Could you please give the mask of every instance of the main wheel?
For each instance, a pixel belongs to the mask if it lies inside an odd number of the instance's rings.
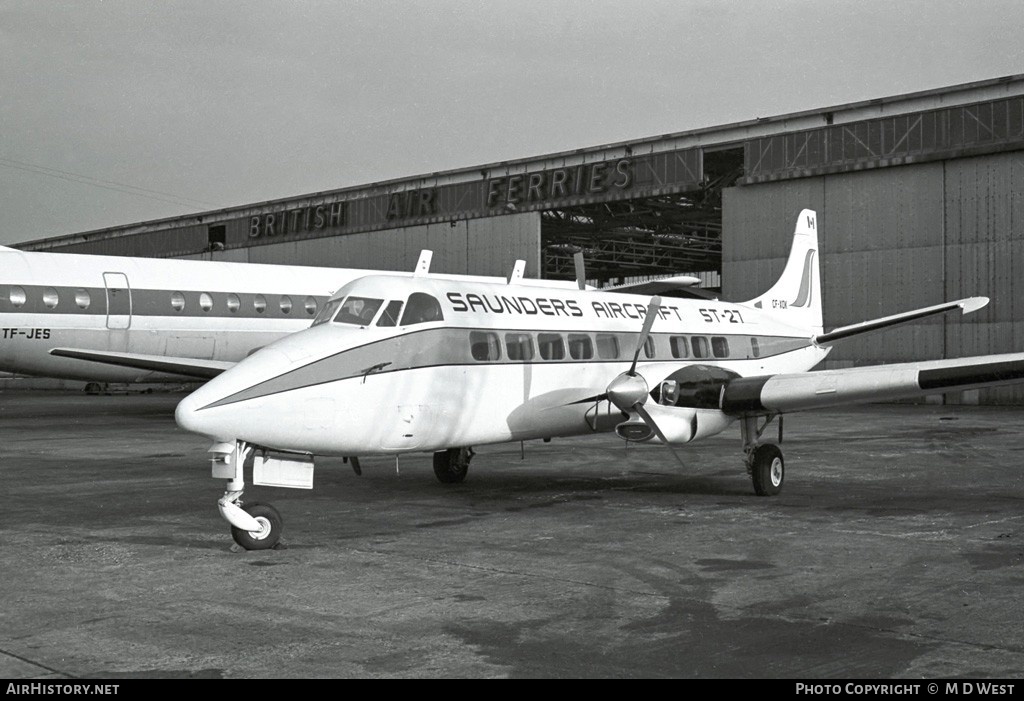
[[[470,447],[463,448],[451,448],[445,451],[435,452],[433,456],[433,466],[435,474],[440,482],[448,484],[464,482],[473,452]]]
[[[755,493],[760,496],[774,496],[780,492],[784,481],[784,462],[781,450],[775,444],[764,444],[755,449],[752,457],[751,474]]]
[[[251,532],[231,526],[232,538],[238,545],[247,550],[260,550],[271,549],[279,542],[283,525],[281,516],[277,510],[269,504],[256,502],[242,506],[242,509],[259,523],[261,530],[256,532]]]

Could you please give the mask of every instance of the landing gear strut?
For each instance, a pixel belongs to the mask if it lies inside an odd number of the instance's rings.
[[[759,438],[775,416],[768,416],[762,426],[758,427],[758,417],[750,416],[742,418],[741,429],[748,473],[751,477],[755,493],[759,496],[773,496],[780,493],[784,480],[784,461],[782,452],[778,445],[769,443],[759,444]],[[781,443],[782,433],[781,416],[779,416],[779,439]]]
[[[440,482],[448,484],[455,483],[460,483],[464,481],[468,471],[469,464],[474,453],[471,447],[453,448],[443,451],[435,452],[433,456],[433,468],[436,476]]]
[[[282,518],[277,510],[269,504],[256,502],[243,505],[241,498],[245,486],[243,468],[246,461],[254,455],[254,447],[242,441],[234,443],[216,443],[209,451],[212,455],[214,477],[228,478],[226,491],[218,502],[219,513],[231,526],[231,533],[236,544],[246,550],[263,550],[273,548],[279,544],[283,526]]]

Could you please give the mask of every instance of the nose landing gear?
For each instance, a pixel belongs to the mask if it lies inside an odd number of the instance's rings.
[[[237,545],[246,550],[264,550],[279,547],[283,524],[280,514],[272,505],[258,502],[243,504],[241,497],[244,491],[244,463],[255,454],[255,447],[239,440],[235,443],[215,443],[210,450],[214,478],[225,478],[229,480],[224,495],[217,501],[220,515],[230,524],[232,537]]]

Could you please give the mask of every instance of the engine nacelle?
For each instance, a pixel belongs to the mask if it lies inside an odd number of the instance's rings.
[[[663,406],[649,402],[644,407],[670,444],[679,445],[719,433],[727,428],[735,419],[717,410],[701,409],[686,407]],[[629,441],[640,442],[652,439],[660,440],[655,432],[638,416],[634,415],[628,420],[616,426],[615,431],[619,437]]]

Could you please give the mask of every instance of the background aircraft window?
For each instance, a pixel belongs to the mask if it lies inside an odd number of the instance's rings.
[[[540,333],[538,336],[538,344],[541,357],[547,360],[556,360],[563,359],[565,355],[564,341],[560,334]]]
[[[397,325],[403,304],[402,301],[395,300],[389,302],[377,323],[377,326],[386,327],[393,327]]]
[[[655,344],[653,336],[648,336],[648,337],[644,344],[644,354],[646,358],[651,358],[655,357]]]
[[[304,307],[307,314],[311,316],[315,316],[317,312],[317,306],[318,308],[317,300],[313,297],[310,296],[305,299],[304,303]]]
[[[280,308],[283,313],[287,314],[291,311],[293,307],[293,303],[290,297],[286,295],[282,295],[280,299]]]
[[[238,311],[240,307],[240,300],[238,296],[232,292],[227,295],[226,301],[227,307],[230,312],[234,313]]]
[[[436,299],[428,294],[416,292],[410,295],[401,323],[403,326],[434,321],[443,321],[443,314],[440,305]]]
[[[756,358],[760,357],[760,352],[758,340],[755,336],[750,338],[751,343],[752,357]]]
[[[260,294],[256,294],[254,298],[254,310],[258,313],[262,313],[266,310],[267,306],[267,301],[264,295]]]
[[[343,298],[337,298],[329,301],[316,316],[310,327],[315,326],[325,323],[330,320],[341,305],[343,301]]]
[[[171,306],[174,311],[182,311],[185,307],[185,298],[182,292],[173,292],[171,296]]]
[[[27,302],[27,296],[25,290],[19,286],[11,286],[9,294],[9,299],[11,304],[16,307],[21,307]]]
[[[593,343],[589,335],[579,334],[569,334],[568,339],[568,343],[570,356],[574,359],[589,359],[593,357]]]
[[[705,358],[710,357],[710,352],[708,338],[700,336],[696,336],[691,339],[692,350],[694,358]]]
[[[345,300],[334,319],[334,322],[365,326],[369,325],[383,303],[382,299],[349,296]]]
[[[507,356],[509,360],[522,361],[532,360],[534,356],[534,349],[532,336],[524,333],[507,333],[505,337],[507,352]]]
[[[711,340],[713,355],[717,358],[724,358],[729,356],[728,340],[724,337],[712,337]]]
[[[686,337],[682,336],[671,336],[670,341],[671,353],[673,358],[685,358],[689,357],[688,343]]]
[[[43,299],[45,306],[52,309],[58,305],[59,299],[57,291],[53,288],[46,288],[43,295]]]
[[[208,312],[212,310],[214,302],[212,297],[210,294],[203,292],[200,296],[200,307],[204,312]]]
[[[499,360],[501,356],[499,339],[497,334],[493,332],[470,331],[470,341],[472,357],[476,360],[481,361],[490,361]]]
[[[87,309],[91,303],[91,297],[88,291],[84,289],[78,289],[75,294],[75,301],[78,307],[82,309]]]
[[[619,359],[619,345],[617,337],[606,334],[597,334],[596,339],[597,350],[599,358],[604,359]]]

